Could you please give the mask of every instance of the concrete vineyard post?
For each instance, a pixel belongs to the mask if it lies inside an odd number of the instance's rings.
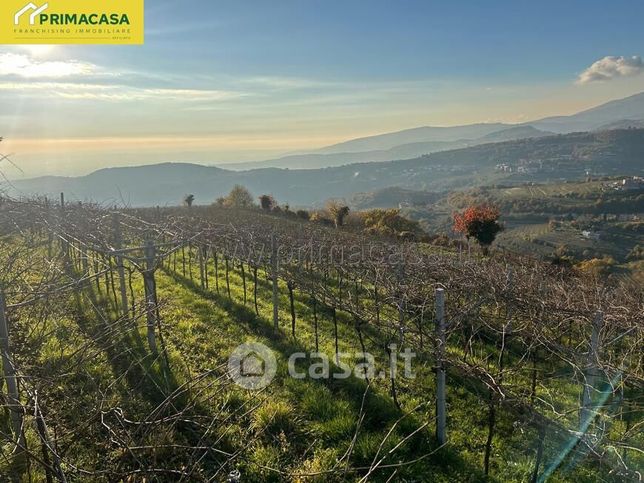
[[[596,380],[598,376],[599,364],[600,340],[600,334],[603,324],[603,312],[598,311],[595,315],[592,325],[592,332],[590,341],[587,367],[585,373],[585,379],[582,394],[582,405],[580,413],[580,424],[582,431],[589,425],[593,418],[594,414],[594,409],[593,394],[595,390]]]
[[[24,436],[22,428],[23,420],[22,405],[21,407],[15,368],[13,364],[9,339],[9,332],[6,311],[6,306],[4,293],[0,292],[0,347],[4,379],[5,379],[7,387],[7,401],[11,416],[11,423],[16,449],[24,447]]]
[[[436,357],[437,361],[436,378],[436,437],[440,445],[445,444],[446,440],[446,378],[444,358],[445,354],[446,335],[445,332],[446,327],[445,320],[445,294],[443,288],[437,288],[435,292],[436,328],[436,338],[437,344]]]
[[[271,266],[272,288],[273,319],[274,330],[277,332],[279,328],[279,305],[278,282],[278,272],[279,268],[278,257],[278,246],[274,233],[271,236]]]
[[[129,315],[129,308],[124,263],[122,254],[117,254],[116,261],[119,281],[122,315],[127,319]],[[123,243],[120,217],[120,213],[114,213],[113,223],[114,225],[115,249],[118,250],[122,248]]]
[[[156,303],[154,271],[156,250],[152,241],[148,240],[145,245],[145,251],[146,265],[144,273],[144,279],[146,302],[147,328],[147,338],[149,347],[153,354],[157,354],[157,349],[155,328],[156,322]]]

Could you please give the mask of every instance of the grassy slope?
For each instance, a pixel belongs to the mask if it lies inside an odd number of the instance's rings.
[[[595,228],[575,227],[565,221],[555,228],[548,225],[549,218],[560,217],[562,213],[582,213],[586,210],[591,209],[604,192],[606,181],[592,181],[594,182],[559,183],[493,188],[483,188],[461,193],[455,193],[444,198],[427,209],[409,209],[407,213],[414,218],[422,220],[423,227],[431,233],[449,232],[452,223],[451,215],[469,204],[484,201],[501,206],[502,217],[506,230],[499,235],[497,243],[500,247],[519,253],[534,253],[545,257],[552,256],[559,247],[565,247],[568,253],[578,259],[601,258],[605,256],[611,256],[621,263],[625,263],[630,252],[641,240],[642,227],[636,228],[631,224],[611,219],[604,221],[596,220],[592,224]],[[581,235],[584,229],[601,232],[601,240],[587,239]],[[543,211],[544,205],[557,207],[557,212],[553,214]],[[536,203],[534,212],[526,209],[532,201]],[[606,196],[619,196],[619,194],[609,190]],[[520,207],[518,212],[513,205]]]
[[[18,324],[30,339],[16,343],[35,345],[36,358],[18,361],[26,373],[46,377],[50,374],[64,374],[43,396],[50,418],[63,428],[79,428],[78,437],[64,439],[59,443],[74,460],[89,467],[127,465],[127,460],[144,458],[151,466],[190,464],[199,466],[203,475],[210,477],[222,456],[206,450],[201,461],[187,460],[170,444],[200,444],[231,453],[240,452],[236,462],[246,481],[278,481],[285,478],[274,470],[292,473],[316,473],[334,469],[346,453],[351,467],[369,466],[377,453],[385,454],[425,422],[428,426],[394,452],[382,465],[412,460],[433,451],[433,377],[431,360],[421,357],[416,366],[417,379],[399,381],[399,396],[403,413],[393,405],[386,381],[375,380],[365,398],[363,422],[353,444],[366,385],[361,379],[324,382],[291,379],[286,373],[286,356],[296,350],[312,350],[314,346],[312,315],[309,298],[296,290],[297,340],[291,338],[287,293],[282,284],[280,307],[281,332],[272,333],[270,288],[262,271],[258,288],[259,317],[252,307],[252,282],[248,283],[248,302],[245,306],[239,269],[231,273],[231,300],[227,297],[221,272],[219,295],[214,290],[214,269],[209,265],[211,290],[206,293],[190,278],[160,270],[157,275],[164,339],[170,364],[149,357],[144,342],[144,320],[135,321],[140,330],[126,330],[102,319],[92,307],[102,295],[94,290],[77,299],[62,299],[54,304],[55,315],[42,332],[30,331],[33,314],[26,312]],[[431,456],[397,470],[394,477],[434,481],[483,481],[481,460],[486,436],[486,393],[450,373],[448,398],[450,446]],[[172,411],[187,411],[192,415],[223,422],[220,426],[207,429],[178,424],[164,431],[144,432],[133,455],[103,444],[108,435],[97,421],[83,421],[83,414],[92,414],[98,405],[105,410],[105,424],[119,434],[116,414],[109,408],[120,407],[127,420],[141,420],[193,375],[209,371],[213,372],[173,401]],[[527,481],[532,470],[537,436],[530,427],[521,425],[511,412],[501,410],[492,460],[492,481]],[[246,392],[220,379],[228,355],[235,346],[249,339],[263,342],[278,354],[279,369],[276,381],[260,394]],[[573,406],[579,388],[565,375],[543,395],[545,402],[556,402],[556,409],[563,412]],[[346,314],[340,314],[339,336],[340,351],[355,352],[360,350],[353,324]],[[554,481],[596,481],[598,467],[575,466],[555,475]],[[333,326],[328,312],[320,316],[320,350],[330,355],[334,353]],[[374,333],[367,336],[366,345],[382,367],[385,362],[382,340]],[[546,441],[545,463],[554,461],[564,443],[555,437]],[[91,355],[80,364],[73,358],[78,348],[92,347]],[[376,480],[387,480],[395,470],[385,468],[372,475]],[[381,442],[404,412],[411,413],[397,425],[379,451]],[[139,302],[142,294],[142,282],[136,277],[134,287]],[[328,482],[343,478],[322,473],[317,479]],[[148,450],[146,444],[168,444],[167,449]],[[524,383],[526,375],[508,374],[509,385],[514,377]],[[238,408],[256,409],[240,416]],[[458,346],[449,349],[457,354]]]
[[[165,314],[169,344],[179,346],[197,338],[184,353],[206,358],[196,364],[204,364],[216,355],[228,354],[241,340],[260,340],[277,352],[280,367],[277,380],[269,388],[270,398],[261,409],[262,414],[276,414],[277,420],[292,422],[285,427],[271,427],[272,434],[251,450],[251,464],[246,470],[254,474],[261,465],[306,472],[312,469],[329,469],[337,458],[346,452],[354,435],[365,383],[356,380],[343,384],[293,380],[285,375],[286,356],[294,350],[312,350],[314,346],[312,314],[308,296],[297,295],[297,341],[291,339],[288,300],[282,286],[280,319],[283,327],[278,337],[272,331],[269,285],[264,280],[259,289],[259,318],[253,312],[249,285],[249,303],[244,307],[241,279],[238,271],[231,275],[232,301],[226,298],[224,286],[220,285],[221,295],[205,294],[194,284],[178,276],[179,284],[161,282],[161,298],[182,306],[181,313]],[[460,481],[481,479],[481,459],[486,436],[486,409],[484,396],[462,381],[451,379],[449,399],[451,427],[457,428],[450,432],[450,449],[401,472],[396,476],[430,475],[433,481]],[[404,410],[414,415],[388,439],[387,447],[392,447],[423,422],[429,422],[429,429],[397,452],[390,462],[412,459],[432,449],[433,378],[430,361],[422,359],[416,380],[400,381],[399,396]],[[501,481],[526,481],[532,469],[536,436],[530,428],[514,429],[512,415],[505,415],[499,423],[501,437],[496,437],[492,474]],[[400,415],[390,399],[387,382],[375,380],[365,407],[367,417],[356,442],[352,462],[354,466],[368,465],[389,428]],[[554,394],[543,396],[551,400],[560,411],[567,411],[578,395],[578,386],[566,381],[565,374],[560,385],[550,387]],[[339,328],[340,352],[358,352],[360,348],[351,321],[343,316]],[[320,317],[320,351],[330,355],[334,353],[333,327],[330,315]],[[380,341],[367,338],[367,349],[379,358],[381,368],[385,357]],[[275,447],[281,430],[286,430],[287,448]],[[546,455],[553,459],[561,442],[553,441]],[[583,480],[585,471],[570,470],[575,477]],[[306,447],[312,456],[305,457],[297,453]],[[385,471],[377,475],[385,479],[390,474]],[[271,473],[263,472],[261,477],[268,477]],[[571,425],[576,417],[570,414]],[[177,333],[186,334],[178,339]]]

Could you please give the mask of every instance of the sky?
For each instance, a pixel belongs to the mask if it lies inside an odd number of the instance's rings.
[[[444,126],[483,122],[518,123],[553,115],[567,115],[612,100],[644,91],[644,31],[641,27],[644,5],[641,0],[494,1],[372,0],[196,0],[190,3],[171,0],[147,0],[144,46],[0,46],[0,137],[0,153],[10,154],[15,167],[5,161],[0,167],[5,176],[14,179],[46,175],[83,175],[103,167],[146,164],[170,161],[209,164],[262,160],[317,148],[358,137],[428,125]]]

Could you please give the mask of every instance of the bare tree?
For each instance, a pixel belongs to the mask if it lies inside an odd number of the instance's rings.
[[[350,211],[349,207],[340,203],[340,202],[332,200],[328,202],[326,208],[329,214],[334,222],[336,228],[342,227],[346,218]]]
[[[187,194],[186,196],[185,194],[183,201],[184,205],[188,207],[189,209],[193,205],[195,198],[194,194]]]

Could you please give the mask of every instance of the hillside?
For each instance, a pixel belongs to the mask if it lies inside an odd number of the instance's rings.
[[[552,133],[536,129],[529,126],[517,126],[492,132],[483,136],[471,139],[460,139],[449,141],[421,141],[397,145],[385,150],[358,152],[322,153],[297,154],[267,161],[231,164],[223,164],[219,167],[227,169],[243,170],[270,167],[297,169],[310,169],[339,166],[356,163],[389,161],[417,157],[435,152],[474,146],[482,144],[546,136]],[[422,139],[428,137],[423,134]]]
[[[452,214],[472,204],[491,204],[499,207],[506,230],[498,237],[498,246],[510,251],[548,259],[564,256],[573,262],[596,259],[611,258],[614,272],[623,272],[638,277],[644,276],[641,265],[644,261],[644,221],[644,183],[640,189],[619,190],[623,177],[587,182],[575,182],[540,184],[533,183],[517,186],[484,187],[447,194],[438,200],[422,205],[405,207],[402,212],[411,218],[419,221],[428,232],[439,234],[452,232]]]
[[[577,131],[588,131],[597,129],[608,124],[624,120],[644,120],[644,93],[640,93],[623,99],[615,100],[570,116],[560,116],[550,117],[526,123],[539,129],[561,133]]]
[[[549,132],[564,133],[596,130],[602,126],[626,120],[644,120],[644,92],[632,96],[608,102],[572,115],[550,117],[527,122],[520,125],[512,125],[499,123],[477,124],[449,127],[420,127],[392,133],[388,133],[351,140],[316,150],[315,153],[342,153],[390,149],[399,145],[420,142],[446,142],[479,138],[490,135],[496,132],[515,129],[537,130]]]
[[[420,244],[393,242],[246,209],[204,207],[111,211],[85,206],[3,200],[0,207],[2,278],[11,289],[3,293],[3,346],[4,369],[9,383],[0,389],[11,403],[1,415],[0,476],[12,481],[232,481],[267,482],[295,481],[354,482],[422,481],[527,482],[534,475],[555,481],[630,481],[641,463],[642,433],[635,431],[641,412],[641,299],[631,285],[617,281],[610,285],[567,269],[505,254],[487,257]],[[588,362],[588,340],[597,348],[597,362]],[[597,298],[597,292],[610,293],[610,299]]]
[[[420,142],[446,142],[478,138],[512,126],[500,123],[490,123],[488,124],[476,124],[464,126],[444,127],[420,127],[392,133],[388,133],[351,140],[316,150],[315,153],[325,154],[369,151],[390,149],[405,144]]]
[[[544,136],[549,134],[632,128],[642,128],[644,117],[644,92],[630,97],[609,102],[572,115],[552,117],[516,125],[497,123],[491,123],[446,127],[421,127],[355,139],[322,148],[264,161],[221,165],[227,169],[242,170],[269,167],[300,169],[310,169],[343,165],[353,163],[386,161],[416,157],[434,152],[473,146],[486,143],[497,142]]]
[[[644,130],[616,130],[604,132],[577,133],[487,144],[437,153],[412,159],[378,163],[364,163],[313,170],[260,169],[238,172],[196,165],[170,164],[100,170],[87,176],[75,178],[40,178],[3,183],[3,189],[12,196],[46,195],[56,198],[61,191],[67,193],[70,199],[98,201],[104,203],[134,206],[176,205],[186,193],[194,193],[198,203],[209,203],[226,193],[237,183],[249,188],[253,194],[272,193],[278,200],[295,205],[313,205],[329,198],[346,197],[359,192],[368,192],[390,187],[427,191],[443,191],[487,185],[499,182],[519,184],[530,181],[535,182],[583,179],[588,171],[595,175],[636,175],[644,172]],[[499,165],[506,165],[510,171],[499,170]]]

